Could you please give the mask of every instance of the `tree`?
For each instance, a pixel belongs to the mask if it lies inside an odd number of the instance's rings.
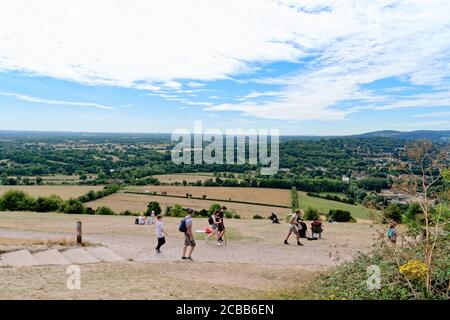
[[[29,210],[33,210],[34,204],[34,199],[22,191],[16,190],[8,190],[0,199],[0,210],[13,211]]]
[[[402,218],[403,212],[400,207],[396,204],[390,204],[385,210],[384,214],[385,220],[385,222],[394,221],[398,223],[400,223],[402,222]]]
[[[160,215],[162,210],[159,203],[155,201],[152,201],[151,203],[150,201],[147,207],[147,211],[145,213],[146,216],[150,216],[151,212],[154,211],[155,215]]]

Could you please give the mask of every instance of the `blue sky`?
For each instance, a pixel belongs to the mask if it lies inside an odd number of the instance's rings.
[[[450,3],[446,1],[305,1],[200,1],[188,4],[177,0],[146,3],[138,1],[99,1],[94,3],[82,0],[69,4],[59,1],[46,0],[30,3],[23,0],[4,0],[0,5],[0,130],[58,130],[107,132],[170,132],[178,128],[193,129],[193,121],[203,121],[204,127],[220,129],[276,128],[283,134],[316,135],[349,134],[388,129],[407,131],[423,129],[450,129]]]

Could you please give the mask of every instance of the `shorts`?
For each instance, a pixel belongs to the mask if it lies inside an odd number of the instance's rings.
[[[193,247],[196,246],[196,243],[194,238],[190,239],[190,238],[187,232],[183,234],[185,234],[185,246],[189,246]]]
[[[296,226],[294,225],[290,225],[289,227],[289,231],[292,232],[297,235],[298,234],[298,230]]]
[[[211,227],[213,230],[217,229],[217,225],[216,224],[212,224]]]
[[[224,227],[223,223],[219,223],[218,226],[218,231],[220,232],[224,231],[225,227]]]

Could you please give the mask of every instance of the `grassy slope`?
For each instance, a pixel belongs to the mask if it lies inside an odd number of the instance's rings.
[[[305,209],[309,206],[313,207],[317,209],[322,213],[327,213],[331,209],[339,209],[346,210],[350,211],[354,218],[369,219],[370,217],[370,213],[368,209],[362,206],[358,205],[351,205],[339,202],[307,196],[305,192],[299,192],[299,200],[301,209]]]

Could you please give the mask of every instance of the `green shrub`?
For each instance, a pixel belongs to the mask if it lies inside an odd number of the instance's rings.
[[[155,201],[149,202],[147,209],[145,213],[146,216],[150,216],[152,211],[154,211],[155,215],[160,215],[162,210],[159,203]]]
[[[115,215],[115,212],[110,208],[106,206],[100,206],[102,207],[98,207],[95,211],[95,214],[98,215]]]
[[[16,190],[9,190],[4,194],[0,198],[0,210],[7,211],[17,211],[34,210],[35,200],[22,191]]]
[[[305,210],[305,211],[303,219],[306,220],[314,220],[315,218],[319,219],[320,218],[320,214],[319,214],[318,210],[310,206]]]
[[[126,211],[122,211],[120,214],[120,215],[127,216],[138,216],[141,214],[138,212],[133,212],[129,210],[124,210]]]
[[[385,209],[384,214],[384,222],[394,221],[400,223],[401,223],[402,219],[403,211],[397,204],[391,204]]]
[[[253,216],[253,219],[265,219],[263,217],[257,214]]]
[[[336,222],[350,222],[352,219],[351,213],[350,212],[346,210],[336,209],[330,209],[328,213],[327,218],[332,220]]]
[[[94,215],[95,214],[95,210],[90,207],[86,207],[88,208],[85,208],[84,214],[90,215]]]
[[[50,197],[38,197],[35,202],[34,205],[34,210],[38,212],[56,212],[60,210],[60,209],[63,205],[64,201],[59,197],[55,195],[51,195]]]
[[[228,219],[234,218],[233,217],[233,213],[226,211],[225,210],[224,217]]]
[[[416,293],[416,297],[406,281],[405,276],[400,273],[396,255],[392,254],[392,249],[388,247],[382,247],[373,251],[368,254],[362,254],[350,262],[345,263],[334,269],[334,271],[323,274],[314,279],[307,287],[310,293],[314,294],[316,299],[381,300],[437,299],[442,300],[448,300],[447,292],[448,290],[448,270],[450,270],[450,261],[446,253],[447,247],[441,243],[441,245],[436,247],[435,257],[433,261],[432,283],[434,287],[430,295],[426,293],[423,279],[418,279],[410,280],[410,284]],[[423,252],[421,246],[415,246],[408,248],[403,248],[400,257],[398,255],[400,266],[410,261],[424,261]],[[380,267],[381,280],[380,289],[372,290],[368,288],[367,283],[368,278],[372,273],[368,272],[368,268],[374,265]]]
[[[169,208],[166,212],[166,216],[175,217],[184,217],[187,215],[187,211],[179,205],[177,204],[173,205],[175,206],[169,207],[167,208]]]
[[[234,214],[233,218],[236,219],[241,219],[241,216],[238,214]]]
[[[83,204],[80,200],[71,198],[71,199],[68,200],[64,202],[64,203],[62,206],[62,210],[64,213],[73,214],[82,214],[85,212],[85,208]]]
[[[208,211],[208,212],[210,215],[216,211],[221,209],[221,205],[216,203],[215,203],[211,205]]]

